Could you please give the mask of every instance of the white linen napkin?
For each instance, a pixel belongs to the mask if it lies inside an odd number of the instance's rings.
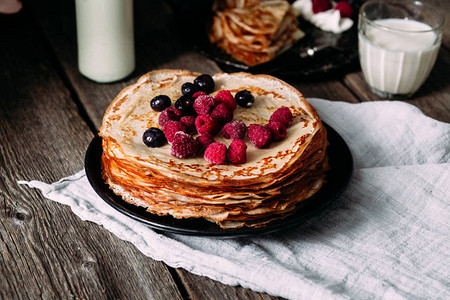
[[[116,211],[103,201],[92,189],[83,171],[51,184],[35,181],[19,182],[41,190],[45,197],[71,207],[72,211],[82,219],[100,224],[123,240],[131,242],[143,253],[172,267],[185,269],[193,273],[206,276],[230,285],[238,285],[261,292],[292,299],[450,299],[450,124],[440,122],[425,116],[416,108],[402,102],[388,101],[353,104],[309,98],[310,103],[316,107],[322,119],[334,128],[350,146],[355,164],[355,171],[347,189],[341,197],[323,213],[298,227],[286,232],[250,238],[222,239],[157,233],[144,225]]]

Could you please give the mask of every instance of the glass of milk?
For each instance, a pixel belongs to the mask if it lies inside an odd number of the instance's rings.
[[[385,98],[409,98],[417,91],[427,78],[436,60],[441,42],[443,29],[446,17],[438,10],[420,1],[408,0],[373,0],[365,3],[360,9],[358,26],[359,48],[359,55],[362,71],[366,81],[374,93]]]
[[[124,78],[133,72],[135,65],[134,32],[133,21],[133,0],[75,0],[76,10],[77,35],[78,51],[78,66],[81,73],[86,77],[94,81],[102,83],[117,81]]]

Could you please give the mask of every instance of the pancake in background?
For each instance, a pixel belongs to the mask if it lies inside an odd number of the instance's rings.
[[[212,11],[218,11],[226,9],[235,8],[246,8],[259,5],[261,1],[259,0],[216,0],[218,1],[214,1],[212,9],[214,10]]]
[[[294,115],[293,123],[287,129],[287,137],[281,141],[274,143],[267,149],[257,149],[247,141],[247,163],[239,165],[210,165],[202,158],[177,159],[170,154],[170,144],[157,148],[148,148],[142,141],[142,134],[148,127],[157,127],[159,113],[152,110],[149,103],[152,98],[161,94],[169,96],[173,102],[181,96],[181,84],[192,81],[200,74],[179,70],[162,70],[151,72],[140,78],[137,83],[123,90],[111,104],[105,113],[100,133],[103,140],[102,173],[106,182],[114,192],[128,202],[146,208],[149,212],[160,215],[171,215],[176,218],[204,218],[224,228],[233,228],[245,226],[259,227],[270,221],[285,217],[298,209],[298,204],[313,195],[323,184],[327,166],[326,145],[326,132],[316,112],[296,89],[282,81],[267,75],[252,75],[245,73],[226,74],[222,73],[213,76],[216,88],[212,95],[227,88],[233,94],[242,89],[250,90],[256,99],[252,108],[237,108],[234,114],[234,120],[242,120],[247,126],[252,123],[266,124],[274,111],[280,107],[288,107]],[[216,140],[229,145],[230,141],[216,135]]]
[[[229,0],[227,1],[216,1],[213,8],[214,14],[209,33],[210,42],[220,47],[233,57],[249,66],[260,64],[268,61],[289,48],[297,41],[305,35],[298,27],[297,18],[293,11],[289,2],[276,0],[272,1],[259,1]]]

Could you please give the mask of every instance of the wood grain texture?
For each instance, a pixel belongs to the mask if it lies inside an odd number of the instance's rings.
[[[82,221],[71,212],[69,208],[45,199],[35,190],[17,185],[16,181],[33,179],[52,182],[83,169],[84,152],[94,133],[100,125],[105,109],[121,89],[134,82],[145,73],[154,69],[169,68],[186,69],[211,74],[221,71],[217,65],[196,52],[187,32],[177,28],[172,8],[163,0],[135,0],[135,20],[137,68],[129,78],[119,82],[107,84],[96,84],[78,73],[74,5],[72,0],[52,0],[30,1],[24,0],[25,10],[17,16],[0,16],[0,35],[4,46],[0,47],[0,154],[0,279],[0,298],[47,299],[73,298],[104,299],[278,299],[240,287],[231,287],[205,277],[194,275],[182,269],[174,269],[146,257],[131,244],[121,240],[100,226]],[[342,74],[333,74],[317,78],[287,78],[286,80],[302,92],[304,96],[357,103],[379,99],[368,90],[357,63]],[[427,82],[415,97],[406,101],[418,107],[427,115],[446,122],[450,122],[449,93],[449,25],[447,21],[442,48],[436,66]],[[428,0],[448,12],[450,1]]]
[[[76,35],[73,9],[73,3],[53,3],[54,7],[49,4],[53,1],[45,1],[32,6],[32,11],[39,25],[44,32],[50,48],[54,51],[61,68],[60,72],[69,86],[73,87],[73,97],[77,98],[85,111],[87,116],[95,128],[99,128],[106,107],[123,88],[133,83],[141,76],[150,70],[163,68],[186,69],[203,73],[213,74],[221,71],[217,65],[194,51],[192,43],[173,33],[174,20],[170,13],[170,9],[163,1],[135,1],[135,27],[140,27],[136,32],[136,53],[137,67],[134,73],[124,81],[107,84],[98,84],[83,77],[78,71],[76,57],[76,44],[72,37]],[[204,299],[202,295],[221,295],[234,294],[238,288],[230,287],[219,282],[209,283],[213,280],[208,281],[185,271],[182,277],[191,283],[195,282],[196,289],[186,289],[191,299]],[[259,293],[240,288],[246,292],[241,292],[242,299],[260,299]],[[116,294],[125,288],[117,289]],[[176,272],[183,272],[177,269]]]
[[[305,98],[320,98],[335,101],[343,101],[347,102],[358,103],[359,101],[355,95],[351,91],[347,89],[345,85],[341,82],[332,77],[325,77],[320,80],[316,79],[299,81],[293,80],[286,80],[303,94]]]
[[[215,73],[220,71],[216,64],[194,51],[192,41],[188,41],[178,35],[174,27],[176,23],[169,7],[165,1],[135,1],[135,17],[136,69],[127,79],[114,83],[98,84],[82,76],[78,70],[77,59],[76,28],[75,24],[74,1],[63,0],[65,1],[43,0],[38,3],[30,1],[36,20],[43,30],[51,49],[55,54],[58,61],[61,65],[61,72],[73,89],[93,123],[96,128],[100,127],[104,112],[109,104],[120,91],[127,86],[136,82],[139,77],[154,69],[184,69],[204,73]]]
[[[450,49],[450,1],[448,0],[420,0],[423,2],[433,6],[443,13],[446,17],[446,22],[444,26],[443,35],[442,45],[448,49]]]
[[[180,299],[181,295],[170,273],[164,264],[150,260],[129,243],[120,240],[106,230],[97,225],[82,221],[71,212],[70,208],[45,199],[35,190],[17,184],[17,180],[29,180],[34,179],[51,182],[83,169],[84,152],[93,135],[86,124],[80,117],[69,92],[54,69],[50,55],[39,39],[40,34],[29,20],[25,11],[13,16],[0,16],[2,42],[9,47],[0,47],[0,94],[0,140],[0,249],[0,299],[38,299],[93,298],[97,299],[116,298],[155,298],[171,295],[170,299]]]
[[[218,282],[203,276],[194,275],[180,268],[178,271],[183,282],[193,299],[211,299],[236,300],[240,299],[263,300],[268,300],[283,299],[281,298],[271,296],[265,293],[256,293],[241,287],[235,287],[223,285]],[[197,285],[200,280],[203,285]]]

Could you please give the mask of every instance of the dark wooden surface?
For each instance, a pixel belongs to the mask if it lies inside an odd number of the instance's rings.
[[[275,299],[269,295],[257,293],[240,287],[231,287],[180,269],[173,269],[140,253],[132,244],[122,241],[101,226],[82,221],[71,212],[70,208],[45,199],[38,191],[17,184],[18,180],[37,180],[52,182],[81,170],[87,146],[100,124],[105,109],[119,91],[150,70],[162,68],[179,68],[208,73],[220,72],[219,66],[195,52],[189,39],[184,33],[180,37],[170,6],[163,1],[135,1],[135,16],[137,69],[127,80],[111,84],[97,84],[81,76],[77,68],[77,61],[74,1],[64,0],[43,0],[39,1],[24,1],[24,9],[17,15],[0,15],[0,299],[62,299],[66,298],[89,299]],[[320,78],[290,78],[289,82],[306,96],[358,103],[380,99],[368,90],[357,63],[343,72]],[[429,116],[450,123],[450,31],[447,23],[443,44],[436,65],[427,81],[414,98],[406,101],[416,106]],[[430,1],[449,12],[449,1]]]

